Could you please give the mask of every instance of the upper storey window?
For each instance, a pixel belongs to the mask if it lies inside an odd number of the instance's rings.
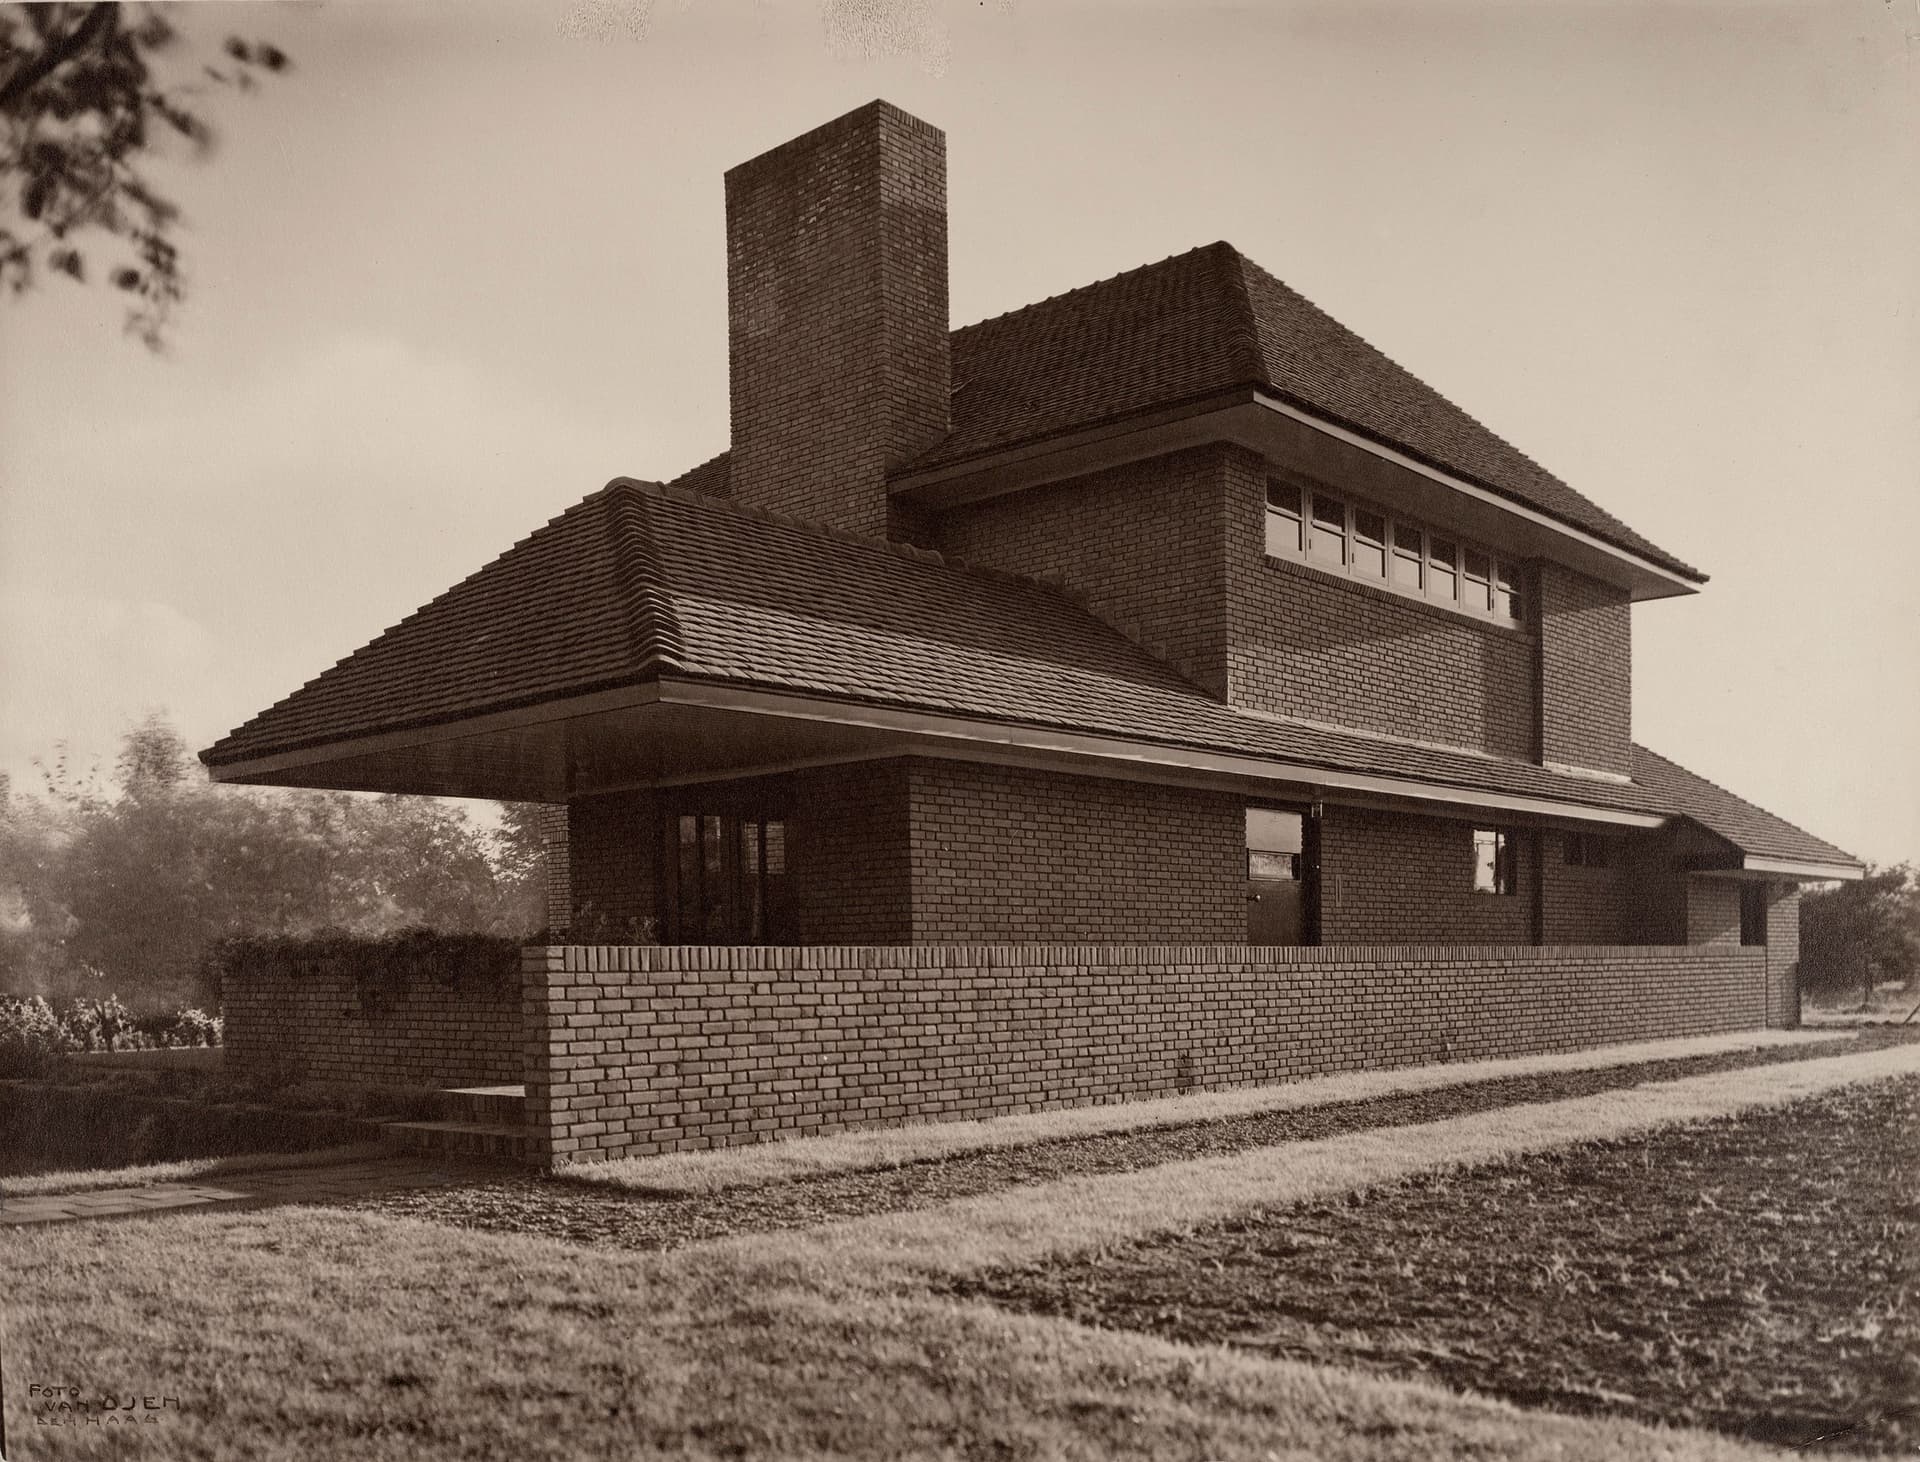
[[[1501,624],[1522,625],[1525,607],[1519,563],[1409,520],[1357,504],[1341,496],[1276,478],[1267,481],[1265,547],[1269,556],[1301,562]]]

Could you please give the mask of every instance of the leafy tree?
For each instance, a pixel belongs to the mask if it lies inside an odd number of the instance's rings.
[[[180,209],[154,187],[140,168],[164,128],[178,135],[201,157],[211,149],[214,133],[194,106],[209,85],[252,89],[258,73],[285,71],[289,58],[275,46],[228,36],[219,62],[192,66],[176,30],[160,6],[101,3],[0,6],[0,285],[20,295],[44,270],[86,283],[90,250],[104,236],[124,246],[106,278],[132,297],[127,327],[152,349],[160,348],[170,313],[185,291],[174,235]],[[174,79],[162,80],[160,61],[169,55],[176,62]],[[177,75],[191,68],[191,84]]]
[[[0,991],[97,998],[116,993],[142,1008],[191,998],[203,953],[213,940],[230,935],[308,935],[331,929],[372,936],[422,925],[446,931],[522,935],[543,923],[540,884],[494,835],[448,804],[424,798],[213,786],[166,720],[154,716],[126,733],[110,790],[91,775],[75,775],[62,756],[45,775],[45,796],[10,795],[0,810]]]
[[[1887,868],[1869,867],[1864,878],[1806,895],[1801,909],[1801,966],[1803,983],[1811,991],[1835,993],[1908,978],[1920,971],[1920,883],[1910,865],[1902,864]]]

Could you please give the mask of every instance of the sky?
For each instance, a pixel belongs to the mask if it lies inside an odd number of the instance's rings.
[[[128,723],[161,709],[200,747],[292,690],[615,475],[668,479],[727,445],[722,171],[878,95],[948,133],[952,322],[966,324],[1219,238],[1228,240],[1607,509],[1713,578],[1703,593],[1634,611],[1635,738],[1869,860],[1920,859],[1920,572],[1920,0],[1802,3],[1149,3],[581,0],[574,4],[196,4],[174,14],[202,50],[233,32],[279,44],[295,67],[252,93],[206,97],[221,143],[204,161],[168,154],[152,173],[183,206],[190,295],[160,357],[127,336],[112,292],[58,281],[0,306],[0,767],[22,784],[57,742],[106,761]]]

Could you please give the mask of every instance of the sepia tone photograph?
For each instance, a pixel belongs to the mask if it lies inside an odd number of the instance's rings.
[[[1920,1455],[1920,88],[1920,0],[180,0],[0,5],[0,1459],[1218,1459],[1880,1459]]]

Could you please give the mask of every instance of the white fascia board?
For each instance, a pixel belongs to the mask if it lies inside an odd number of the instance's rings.
[[[1368,795],[1649,829],[1665,825],[1665,816],[1596,807],[1553,799],[1456,787],[1389,776],[1338,770],[1247,755],[1174,747],[1120,738],[978,720],[954,715],[905,710],[700,682],[662,680],[659,684],[662,704],[680,704],[790,718],[819,720],[1008,751],[1088,758],[1134,768],[1155,768],[1178,774],[1205,774],[1235,781],[1267,782]]]
[[[1321,433],[1454,491],[1624,562],[1671,585],[1676,593],[1698,593],[1699,584],[1638,554],[1602,540],[1591,533],[1423,463],[1411,457],[1264,394],[1256,393],[1255,400],[1260,407],[1278,413]]]
[[[1798,862],[1795,861],[1744,857],[1742,867],[1746,872],[1811,881],[1856,881],[1864,878],[1865,870],[1861,865],[1838,865]]]

